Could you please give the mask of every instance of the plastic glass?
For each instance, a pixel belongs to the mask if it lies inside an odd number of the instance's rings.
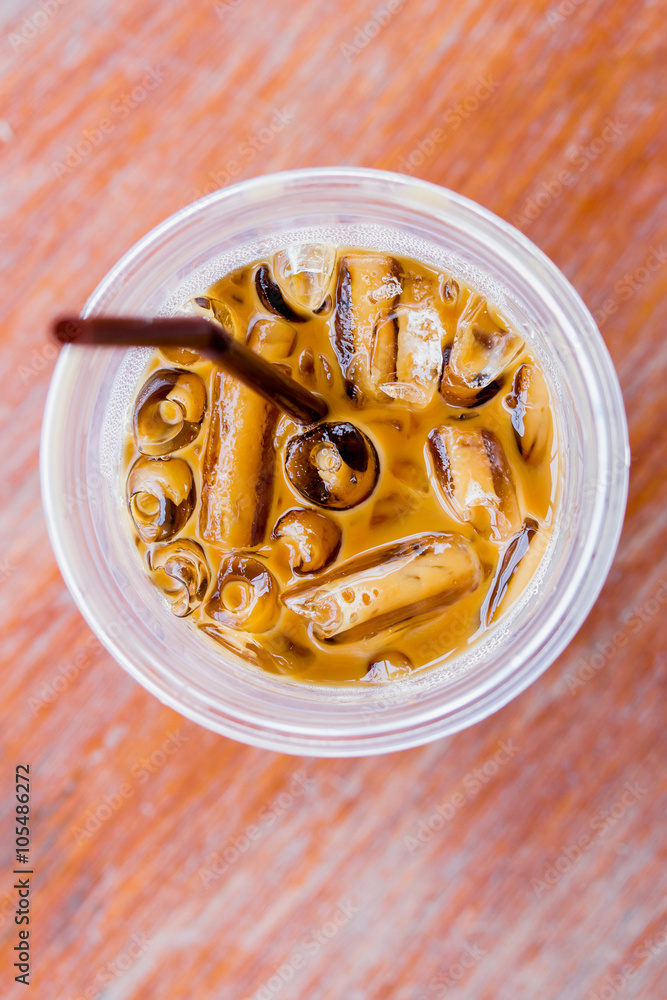
[[[160,700],[212,730],[247,743],[279,751],[320,756],[356,756],[398,750],[438,739],[483,719],[521,692],[551,664],[582,625],[604,582],[618,542],[626,500],[629,459],[626,422],[620,390],[608,352],[588,310],[561,272],[521,233],[480,206],[446,189],[401,175],[365,169],[323,168],[263,176],[219,191],[179,211],[147,235],[119,261],[90,297],[83,314],[166,315],[228,270],[297,239],[328,238],[336,242],[392,250],[450,270],[488,293],[522,332],[544,364],[554,397],[561,453],[559,502],[551,541],[536,576],[506,617],[471,649],[419,676],[388,684],[312,685],[267,673],[238,662],[171,615],[141,567],[128,534],[119,471],[122,433],[146,353],[65,347],[54,371],[43,428],[41,466],[44,503],[52,544],[66,582],[88,624],[119,663]]]

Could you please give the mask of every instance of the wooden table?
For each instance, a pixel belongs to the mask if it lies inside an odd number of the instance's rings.
[[[71,998],[360,1000],[459,997],[469,1000],[663,1000],[667,992],[667,916],[665,912],[665,649],[661,637],[667,594],[664,415],[667,269],[664,13],[657,4],[598,0],[516,3],[505,0],[385,0],[381,3],[233,0],[219,2],[10,0],[2,5],[1,213],[2,315],[0,610],[2,661],[1,997]],[[597,317],[623,385],[634,458],[626,525],[610,578],[585,626],[551,670],[512,704],[467,732],[420,749],[376,759],[331,761],[290,758],[238,745],[187,722],[142,690],[91,637],[57,570],[45,531],[38,484],[38,434],[54,356],[45,331],[53,313],[78,308],[115,260],[153,225],[203,192],[232,181],[283,168],[342,163],[409,171],[464,193],[521,227],[566,273]],[[28,761],[32,780],[31,987],[13,983],[18,928],[14,923],[14,767]]]

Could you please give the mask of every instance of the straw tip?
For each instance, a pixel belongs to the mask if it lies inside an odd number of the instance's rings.
[[[56,339],[60,342],[66,344],[70,343],[78,339],[82,333],[82,325],[78,319],[74,317],[62,317],[54,322],[53,327],[53,332]]]

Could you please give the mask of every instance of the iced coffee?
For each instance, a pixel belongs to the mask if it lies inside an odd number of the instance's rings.
[[[327,417],[306,427],[210,360],[185,347],[153,352],[135,397],[123,471],[130,527],[146,570],[172,613],[228,658],[230,654],[257,668],[313,682],[378,682],[409,677],[470,647],[503,618],[532,578],[549,540],[558,478],[558,450],[548,381],[537,356],[491,300],[456,276],[396,254],[324,244],[298,244],[231,272],[184,304],[181,312],[205,317],[328,402]]]

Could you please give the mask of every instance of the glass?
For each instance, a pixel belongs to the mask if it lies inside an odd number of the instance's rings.
[[[402,175],[355,168],[319,168],[265,176],[223,189],[181,210],[152,231],[121,259],[88,300],[83,314],[167,315],[229,270],[295,242],[324,240],[404,254],[459,275],[494,301],[541,360],[552,389],[561,452],[560,493],[551,541],[533,580],[500,623],[473,648],[421,675],[385,684],[309,685],[243,665],[204,643],[169,612],[133,553],[125,519],[123,484],[119,481],[123,429],[147,352],[64,348],[54,373],[44,420],[41,461],[44,502],[52,543],[64,578],[88,623],[119,663],[163,702],[210,729],[239,740],[278,751],[319,756],[350,756],[392,751],[426,743],[471,725],[504,705],[543,672],[571,640],[593,605],[610,567],[621,530],[627,492],[629,453],[622,396],[608,352],[591,316],[576,292],[548,258],[518,231],[473,202],[437,186]]]

